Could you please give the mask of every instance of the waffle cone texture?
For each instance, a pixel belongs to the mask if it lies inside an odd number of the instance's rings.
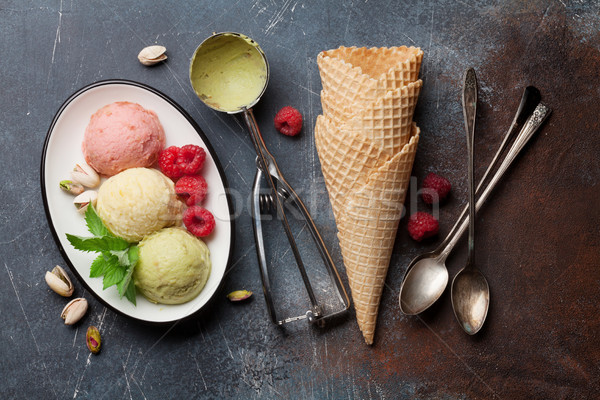
[[[418,78],[423,52],[418,47],[365,48],[347,47],[321,52],[317,58],[322,84],[321,99],[323,114],[316,117],[315,142],[337,227],[340,246],[351,291],[358,324],[367,344],[373,343],[378,311],[407,189],[421,131],[412,120],[422,83]]]

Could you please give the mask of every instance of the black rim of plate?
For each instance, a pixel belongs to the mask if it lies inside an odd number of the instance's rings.
[[[222,166],[209,140],[200,127],[182,107],[168,96],[156,89],[144,84],[134,81],[122,79],[109,79],[99,81],[85,86],[74,93],[63,103],[55,115],[47,132],[42,154],[40,174],[41,189],[45,212],[55,242],[63,258],[71,271],[85,288],[90,293],[103,305],[119,315],[147,324],[163,326],[192,318],[197,315],[209,305],[222,288],[225,276],[230,268],[234,246],[235,226],[233,216],[234,212],[228,183]],[[230,218],[231,231],[229,252],[226,263],[225,271],[216,290],[203,306],[192,313],[182,318],[165,321],[152,321],[139,318],[127,314],[109,304],[98,294],[92,290],[74,266],[69,258],[60,241],[50,214],[45,186],[45,168],[48,146],[51,135],[59,118],[70,103],[84,93],[94,88],[113,84],[134,86],[148,91],[162,98],[184,116],[200,137],[214,161],[225,190]]]

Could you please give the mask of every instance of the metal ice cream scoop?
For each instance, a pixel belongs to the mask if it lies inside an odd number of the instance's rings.
[[[192,86],[199,97],[206,105],[215,110],[232,114],[241,113],[249,131],[257,156],[257,171],[253,187],[252,204],[253,226],[258,260],[265,298],[271,320],[278,325],[301,319],[321,325],[329,318],[344,312],[350,307],[350,300],[339,274],[319,233],[305,205],[283,176],[272,154],[268,151],[253,114],[251,107],[257,103],[266,90],[269,77],[269,66],[265,54],[256,42],[247,36],[237,33],[225,32],[212,35],[199,45],[192,58],[190,66],[190,78]],[[261,203],[269,199],[284,229],[311,304],[310,309],[298,316],[281,318],[276,314],[265,253],[262,221]],[[313,240],[328,272],[334,288],[342,304],[342,308],[337,310],[328,310],[318,301],[290,227],[286,213],[286,207],[293,207],[297,210],[306,224]],[[266,191],[261,187],[266,180]]]

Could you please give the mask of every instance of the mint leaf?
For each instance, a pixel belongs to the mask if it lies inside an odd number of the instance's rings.
[[[94,207],[90,204],[87,209],[85,215],[85,220],[89,231],[95,236],[112,236],[98,215]]]
[[[101,220],[93,206],[89,206],[85,215],[85,219],[88,229],[94,236],[88,237],[66,234],[68,240],[75,249],[86,252],[97,252],[101,253],[92,263],[90,267],[90,278],[103,277],[103,290],[116,285],[120,298],[124,296],[136,306],[136,288],[132,278],[134,270],[139,258],[139,250],[137,246],[111,234]]]
[[[131,302],[135,305],[136,305],[136,288],[133,280],[132,279],[129,283],[125,292],[125,297]]]
[[[97,247],[94,242],[88,241],[86,242],[87,239],[92,239],[94,238],[89,238],[73,235],[67,233],[66,236],[69,241],[74,248],[78,250],[89,252],[90,251],[94,252],[103,251]]]
[[[90,278],[94,278],[102,276],[109,267],[109,265],[102,254],[100,254],[92,263],[90,269]]]
[[[132,280],[133,270],[134,272],[134,266],[129,266],[127,269],[124,277],[117,285],[118,292],[121,298],[125,295],[126,290],[128,289],[129,285]]]
[[[125,249],[123,250],[117,250],[119,251],[113,250],[109,251],[110,254],[116,257],[121,265],[126,268],[130,266],[129,257],[128,255],[129,249]]]
[[[124,239],[112,236],[90,237],[84,237],[70,234],[66,234],[67,238],[74,248],[78,250],[90,252],[101,252],[125,250],[131,245]]]
[[[126,250],[130,245],[131,244],[124,239],[118,237],[110,236],[102,236],[101,238],[104,243],[106,243],[108,252],[109,251],[113,251]]]
[[[109,264],[109,268],[105,271],[103,279],[103,289],[106,289],[111,286],[119,283],[125,277],[126,273],[126,268],[121,265],[120,264],[117,257],[109,254],[105,252],[103,255]]]
[[[139,258],[139,248],[133,244],[127,251],[127,261],[128,265],[126,274],[124,278],[117,284],[117,288],[119,293],[122,298],[123,295],[127,296],[127,292],[133,290],[133,296],[135,299],[135,284],[131,289],[132,280],[132,276],[138,260]],[[125,263],[120,263],[123,265]],[[130,301],[131,299],[127,297]],[[135,304],[135,301],[132,302]]]
[[[128,253],[129,263],[134,266],[136,265],[139,259],[139,247],[135,245],[131,245],[128,251]]]

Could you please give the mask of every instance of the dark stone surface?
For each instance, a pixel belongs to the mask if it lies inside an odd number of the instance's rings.
[[[361,1],[329,2],[296,1],[178,2],[4,0],[0,5],[0,68],[3,83],[0,104],[0,189],[0,296],[0,392],[3,398],[121,398],[144,399],[185,398],[438,398],[442,399],[595,398],[600,388],[600,316],[597,305],[600,293],[599,122],[600,2],[567,1],[491,2],[486,1],[398,2]],[[481,176],[508,126],[525,85],[536,85],[555,113],[509,171],[478,218],[477,261],[491,285],[492,303],[485,327],[475,338],[465,335],[453,317],[448,291],[432,309],[418,317],[403,317],[397,306],[398,289],[407,264],[417,254],[436,247],[436,240],[418,244],[409,239],[402,219],[382,301],[374,347],[366,347],[352,314],[326,331],[313,330],[301,322],[280,331],[268,321],[259,279],[248,207],[241,208],[236,227],[236,247],[222,293],[198,319],[163,328],[143,326],[107,310],[79,285],[76,294],[90,300],[90,311],[78,327],[65,327],[59,315],[66,301],[47,289],[43,273],[63,261],[46,223],[39,183],[39,166],[46,130],[62,102],[78,88],[100,79],[121,78],[139,81],[163,91],[187,110],[211,139],[232,188],[249,194],[254,172],[254,157],[249,138],[239,120],[211,111],[198,101],[187,81],[188,60],[199,43],[214,31],[245,32],[260,43],[273,68],[269,88],[255,111],[267,143],[292,186],[304,197],[316,192],[309,206],[337,265],[343,265],[313,139],[314,122],[321,109],[319,95],[321,85],[315,60],[319,51],[343,45],[371,46],[416,45],[424,49],[423,88],[415,117],[423,132],[413,171],[417,186],[430,170],[446,175],[454,184],[451,200],[440,209],[441,236],[448,232],[466,199],[466,151],[459,95],[463,70],[472,65],[477,71],[481,88],[476,144],[476,175]],[[304,132],[296,139],[275,133],[271,120],[278,109],[286,104],[296,106],[305,116]],[[142,47],[156,43],[167,46],[169,61],[153,68],[142,67],[135,57]],[[90,356],[85,344],[85,328],[92,323],[101,329],[105,343],[99,356]],[[257,293],[249,303],[238,305],[228,303],[223,294],[244,287]],[[452,276],[465,260],[465,245],[461,242],[449,263]],[[410,212],[427,207],[415,198],[414,186],[407,203]],[[292,290],[284,305],[298,304],[303,300]],[[292,285],[295,278],[285,276],[281,283]],[[285,255],[283,242],[273,249]]]

